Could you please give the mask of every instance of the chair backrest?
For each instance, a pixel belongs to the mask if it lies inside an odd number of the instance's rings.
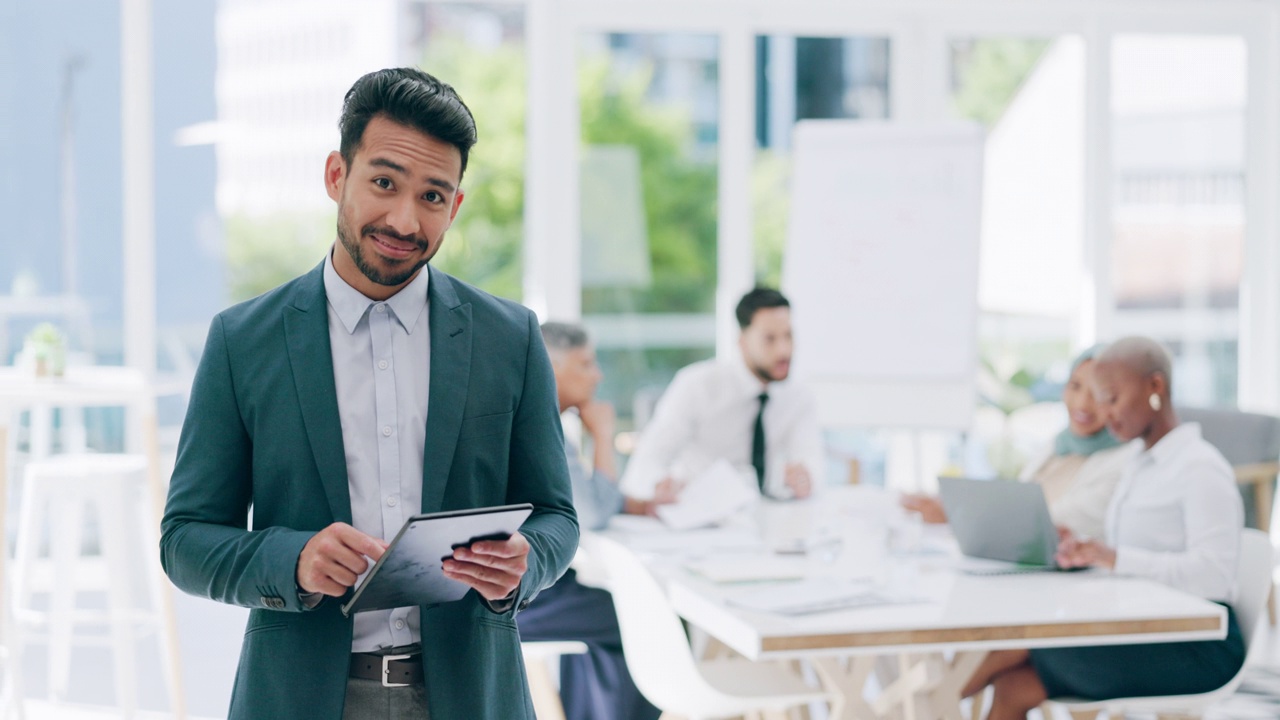
[[[1246,647],[1250,646],[1261,620],[1272,585],[1272,577],[1274,565],[1272,543],[1267,533],[1254,529],[1243,529],[1241,538],[1237,578],[1237,592],[1234,607]]]
[[[596,535],[585,535],[583,539],[584,548],[601,567],[606,568],[621,633],[623,649],[631,676],[645,698],[662,710],[696,715],[702,713],[691,711],[707,702],[714,691],[702,677],[682,625],[658,582],[634,553],[614,540]]]
[[[1230,410],[1179,407],[1178,412],[1180,420],[1200,423],[1203,438],[1220,451],[1230,464],[1234,466],[1270,462],[1280,459],[1280,419],[1274,416]]]

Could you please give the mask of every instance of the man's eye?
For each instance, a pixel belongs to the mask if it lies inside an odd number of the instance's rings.
[[[388,178],[384,177],[379,177],[374,180],[374,183],[383,189],[389,189],[391,186],[391,182]]]
[[[422,196],[429,202],[435,203],[443,200],[443,196],[439,192],[435,191],[429,191]]]

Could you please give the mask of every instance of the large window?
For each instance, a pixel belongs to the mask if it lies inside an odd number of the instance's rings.
[[[624,425],[636,420],[643,423],[662,389],[681,366],[714,355],[717,242],[718,42],[715,36],[674,34],[589,34],[582,35],[578,51],[578,84],[582,139],[580,195],[582,313],[594,337],[605,379],[599,394],[616,405]]]
[[[1180,404],[1233,406],[1237,400],[1240,288],[1244,258],[1245,210],[1245,115],[1247,107],[1246,44],[1240,37],[1120,35],[1111,44],[1111,99],[1113,251],[1110,260],[1115,313],[1113,324],[1116,334],[1146,334],[1163,341],[1175,355],[1174,390]]]
[[[885,119],[890,116],[889,93],[891,42],[885,37],[797,37],[786,34],[756,37],[756,101],[755,136],[757,149],[751,179],[755,277],[758,282],[777,287],[780,282],[789,213],[792,132],[796,121],[811,119]]]

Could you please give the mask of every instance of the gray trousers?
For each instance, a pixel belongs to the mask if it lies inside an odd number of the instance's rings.
[[[425,687],[421,684],[414,684],[404,687],[385,688],[379,681],[353,678],[349,678],[343,715],[343,720],[429,720],[429,715]]]

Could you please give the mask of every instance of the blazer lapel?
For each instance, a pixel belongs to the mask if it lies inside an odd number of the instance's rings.
[[[471,303],[461,304],[449,276],[428,266],[430,270],[429,319],[431,336],[429,398],[425,441],[422,495],[422,512],[438,512],[441,508],[467,400],[472,348]]]
[[[289,359],[306,433],[334,521],[352,523],[352,517],[344,448],[335,386],[322,270],[323,263],[301,280],[292,306],[285,309],[284,324]]]

